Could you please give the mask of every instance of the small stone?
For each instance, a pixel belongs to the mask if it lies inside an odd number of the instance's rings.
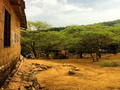
[[[41,89],[45,88],[45,85],[40,85]]]
[[[36,68],[36,66],[34,65],[32,65],[32,68]]]
[[[38,71],[43,71],[43,69],[41,68],[39,68]]]
[[[28,75],[32,75],[33,73],[32,72],[28,72]]]
[[[73,70],[77,71],[81,71],[80,70],[79,68],[73,68]]]
[[[73,71],[69,71],[68,74],[70,75],[74,75],[77,74]]]
[[[27,81],[28,85],[32,86],[33,82],[28,82]]]
[[[22,73],[20,72],[18,72],[17,75],[22,75]]]
[[[36,80],[36,77],[30,77],[29,80],[32,81],[32,82]]]
[[[48,68],[52,68],[52,66],[50,65],[45,66]]]
[[[4,88],[1,88],[0,90],[4,90]]]
[[[36,63],[35,66],[40,66],[40,64]]]
[[[23,87],[19,87],[21,88],[18,88],[18,90],[27,90]]]
[[[23,87],[27,90],[32,90],[32,86],[30,85],[29,86],[25,86]]]
[[[32,70],[34,71],[38,71],[40,69],[36,68],[34,69]]]
[[[47,70],[47,67],[45,66],[40,66],[42,69]]]
[[[18,77],[13,78],[11,81],[14,82],[20,82],[21,79]]]
[[[36,90],[33,86],[32,89],[32,90]]]

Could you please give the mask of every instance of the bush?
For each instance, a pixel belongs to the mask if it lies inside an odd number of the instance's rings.
[[[112,62],[104,61],[100,63],[100,66],[103,67],[114,67],[119,65],[115,62]]]

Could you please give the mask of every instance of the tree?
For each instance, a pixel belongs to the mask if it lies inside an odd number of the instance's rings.
[[[50,29],[52,26],[49,24],[45,22],[35,21],[28,21],[27,24],[28,30],[33,30],[44,31]]]
[[[51,28],[51,25],[50,25],[45,22],[35,21],[37,22],[33,22],[32,24],[35,28],[35,29],[39,31],[43,31],[48,29]]]
[[[48,24],[43,22],[30,22],[29,20],[28,25],[29,26],[28,29],[30,30],[35,29],[38,31],[22,31],[22,39],[21,37],[22,44],[21,42],[22,48],[22,52],[24,51],[33,52],[34,56],[37,57],[37,54],[41,51],[45,51],[47,55],[47,58],[49,58],[49,53],[47,53],[51,50],[60,50],[64,49],[69,50],[75,50],[79,55],[81,59],[84,52],[86,53],[86,52],[90,54],[93,60],[94,61],[98,61],[98,60],[101,56],[100,50],[103,49],[107,48],[106,47],[113,47],[113,43],[114,44],[118,46],[118,48],[114,47],[116,48],[116,51],[120,50],[120,26],[119,19],[118,21],[105,23],[100,23],[91,25],[77,26],[68,26],[65,28],[49,28],[52,26]],[[93,53],[96,53],[96,59],[93,55]],[[109,50],[110,48],[108,48]],[[112,48],[110,49],[114,49]],[[40,32],[41,31],[43,32]]]
[[[110,44],[113,40],[112,41],[113,33],[112,32],[108,32],[104,30],[105,31],[102,30],[100,31],[93,31],[95,32],[91,31],[85,31],[81,32],[81,38],[82,38],[80,42],[81,45],[85,47],[90,54],[93,60],[94,61],[98,61],[98,55],[100,58],[101,55],[99,50],[106,46]],[[92,54],[94,51],[96,54],[96,58],[95,60]]]
[[[21,41],[22,49],[26,48],[24,47],[29,48],[26,50],[30,50],[28,51],[33,53],[35,58],[39,57],[38,56],[38,53],[41,51],[45,51],[46,55],[46,58],[49,58],[49,51],[53,49],[59,49],[60,47],[58,46],[62,43],[62,39],[60,38],[60,34],[57,32],[45,32],[31,31],[22,31],[22,36]]]
[[[82,57],[82,48],[79,46],[77,46],[77,42],[80,41],[81,37],[80,39],[80,32],[83,30],[81,26],[77,26],[75,25],[73,26],[69,26],[65,28],[65,29],[61,31],[61,36],[63,39],[63,46],[62,47],[67,50],[72,51],[74,51],[78,53],[81,59]]]
[[[22,50],[24,48],[25,49],[26,47],[26,51],[27,49],[29,53],[32,52],[33,52],[35,58],[37,58],[37,52],[38,46],[37,45],[38,41],[37,43],[37,38],[38,38],[36,34],[36,31],[22,31],[22,35],[21,42]],[[25,52],[27,51],[23,52],[23,53],[27,53]]]
[[[32,30],[33,26],[33,22],[32,21],[28,21],[27,24],[27,28],[28,30]]]
[[[100,59],[101,55],[100,50],[101,49],[106,46],[110,44],[112,41],[113,43],[113,39],[114,33],[106,29],[107,27],[103,25],[99,24],[93,24],[95,25],[81,26],[70,26],[68,27],[64,30],[63,30],[61,35],[63,35],[65,39],[64,41],[65,47],[66,48],[69,50],[76,50],[78,53],[80,57],[81,58],[82,58],[82,54],[85,52],[86,52],[90,53],[91,57],[92,57],[93,61],[98,61],[98,56]],[[96,53],[96,58],[93,57],[92,53],[96,52],[94,53]]]
[[[52,31],[50,32],[43,32],[39,33],[39,40],[40,38],[39,42],[39,44],[40,42],[39,47],[41,51],[45,51],[46,55],[46,58],[49,58],[49,52],[52,50],[56,50],[60,49],[60,46],[62,42],[62,38],[60,37],[60,33]],[[41,36],[42,36],[42,37],[41,38]]]

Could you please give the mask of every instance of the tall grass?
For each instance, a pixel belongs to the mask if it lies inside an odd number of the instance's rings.
[[[115,62],[110,61],[112,62],[108,61],[102,61],[100,64],[101,67],[115,67],[119,65],[117,64],[119,63]]]

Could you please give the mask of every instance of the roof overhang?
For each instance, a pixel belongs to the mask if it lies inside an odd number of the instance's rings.
[[[23,0],[10,0],[10,4],[12,5],[14,9],[16,14],[20,21],[20,24],[21,28],[27,29],[25,28],[27,28],[27,24],[26,17],[24,9],[25,9],[25,1]]]

